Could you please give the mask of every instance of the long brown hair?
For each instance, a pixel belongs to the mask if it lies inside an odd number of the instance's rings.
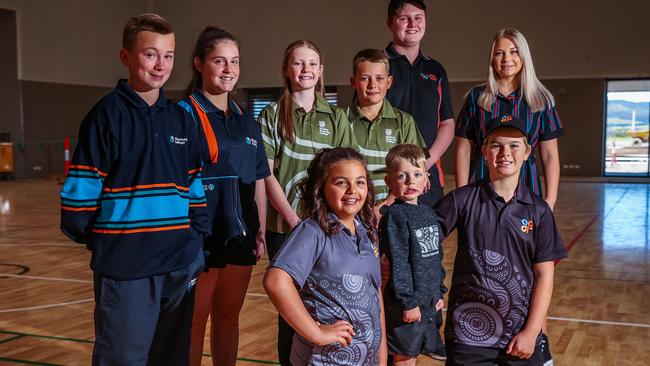
[[[192,93],[194,89],[200,89],[203,87],[202,74],[197,69],[193,61],[197,58],[204,62],[207,56],[215,47],[219,43],[225,41],[230,41],[236,44],[239,49],[239,41],[230,33],[216,26],[207,26],[200,34],[196,42],[191,58],[192,79],[186,88],[183,94],[183,98],[188,98]]]
[[[357,216],[366,227],[368,231],[368,236],[375,244],[377,241],[377,233],[376,229],[377,223],[373,210],[374,202],[374,188],[366,166],[365,160],[356,150],[346,147],[339,147],[335,148],[325,148],[318,152],[307,168],[307,177],[300,182],[298,186],[301,197],[301,201],[303,209],[302,214],[303,219],[311,218],[316,221],[324,232],[328,235],[336,235],[341,229],[341,225],[332,225],[328,217],[329,210],[325,199],[324,186],[328,176],[330,167],[335,164],[341,161],[358,161],[363,165],[366,173],[368,192],[366,199],[360,211]]]
[[[288,45],[285,51],[282,66],[283,87],[279,105],[279,119],[280,135],[284,139],[295,143],[295,136],[291,96],[291,80],[287,77],[287,73],[289,65],[289,59],[294,50],[301,47],[306,47],[316,52],[320,59],[320,64],[323,65],[323,57],[318,47],[312,42],[308,40],[297,40]],[[322,96],[324,92],[324,80],[322,71],[315,87],[316,94]]]

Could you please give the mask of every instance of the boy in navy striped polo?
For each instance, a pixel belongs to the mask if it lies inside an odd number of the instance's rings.
[[[120,59],[128,71],[128,80],[120,80],[116,88],[96,104],[82,122],[70,172],[61,193],[61,230],[74,241],[85,244],[92,253],[91,266],[94,272],[95,313],[95,346],[93,352],[93,365],[187,365],[195,283],[204,263],[202,248],[203,236],[208,232],[206,202],[200,177],[201,161],[197,131],[190,115],[165,96],[161,88],[168,78],[173,66],[175,41],[172,29],[166,20],[156,14],[144,14],[130,18],[124,29]]]
[[[540,346],[542,325],[546,317],[553,289],[554,261],[566,257],[567,253],[558,232],[550,207],[525,184],[520,184],[520,169],[531,152],[524,121],[510,115],[503,115],[488,121],[486,128],[486,135],[482,150],[490,174],[485,179],[457,189],[443,198],[435,207],[443,235],[448,236],[454,229],[458,229],[458,246],[452,278],[445,331],[447,354],[447,365],[543,365],[543,359]]]

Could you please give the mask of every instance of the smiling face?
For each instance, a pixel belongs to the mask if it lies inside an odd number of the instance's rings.
[[[194,59],[195,66],[202,76],[202,84],[204,90],[213,95],[217,95],[229,92],[233,90],[238,80],[240,72],[240,62],[239,49],[236,43],[230,40],[224,40],[217,43],[212,50],[206,56],[204,60],[197,58]]]
[[[308,47],[304,46],[294,49],[289,56],[287,65],[284,71],[284,75],[288,79],[291,86],[291,91],[296,92],[310,89],[314,89],[320,77],[324,67],[320,62],[320,58],[317,52]]]
[[[521,168],[525,160],[527,160],[531,152],[531,147],[526,141],[526,137],[519,131],[513,128],[504,128],[496,129],[487,136],[485,143],[482,148],[482,152],[488,168],[491,181],[519,176]]]
[[[120,51],[120,59],[124,65],[128,70],[129,75],[128,82],[135,91],[140,92],[148,92],[152,90],[161,88],[168,79],[172,70],[174,63],[174,57],[175,39],[173,33],[163,34],[146,31],[141,31],[137,35],[132,47],[129,49],[122,48]]]
[[[393,35],[393,40],[396,45],[404,47],[418,46],[424,36],[426,28],[426,18],[425,11],[407,2],[390,21],[389,27]]]
[[[425,162],[423,159],[417,162],[419,166],[412,165],[407,159],[400,158],[395,166],[394,170],[389,171],[385,179],[386,183],[392,194],[402,201],[412,204],[417,204],[417,199],[423,192],[428,179],[428,173],[425,169]]]
[[[523,66],[523,61],[520,57],[518,48],[516,46],[510,39],[504,37],[499,39],[495,43],[492,58],[492,66],[499,80],[500,79],[511,80],[519,76]]]
[[[329,167],[323,190],[324,197],[329,210],[335,214],[341,222],[348,226],[353,223],[354,218],[362,208],[367,198],[368,194],[367,172],[365,166],[360,162],[356,160],[342,160]]]
[[[363,107],[382,103],[385,96],[392,83],[392,76],[389,75],[386,64],[382,62],[378,62],[362,61],[356,65],[355,75],[351,79],[351,84],[356,90],[360,107]]]

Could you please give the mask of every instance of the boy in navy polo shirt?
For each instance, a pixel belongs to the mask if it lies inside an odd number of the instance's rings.
[[[120,80],[116,88],[96,104],[83,121],[69,174],[61,193],[61,230],[73,240],[85,244],[92,253],[91,266],[94,272],[95,314],[95,344],[93,352],[93,365],[188,365],[194,286],[203,265],[202,240],[208,230],[206,202],[200,177],[201,161],[197,131],[190,115],[165,96],[161,88],[168,78],[173,67],[175,39],[171,26],[164,18],[154,14],[143,14],[129,19],[123,31],[123,47],[120,51],[120,59],[128,71],[128,80]]]
[[[558,232],[550,207],[524,184],[519,184],[520,169],[531,152],[524,121],[506,114],[490,120],[486,127],[486,137],[482,148],[490,176],[481,181],[456,189],[442,199],[436,207],[443,236],[449,235],[453,229],[458,228],[458,245],[450,293],[445,331],[447,351],[447,365],[543,365],[543,359],[539,345],[542,325],[546,316],[553,289],[554,261],[566,257],[567,253]]]

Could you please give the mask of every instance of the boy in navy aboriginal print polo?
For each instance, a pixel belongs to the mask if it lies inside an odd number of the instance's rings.
[[[486,362],[505,364],[542,365],[543,361],[538,346],[538,340],[551,298],[553,286],[554,262],[567,256],[549,206],[525,184],[519,184],[519,171],[531,152],[524,121],[508,114],[489,120],[482,152],[489,170],[489,178],[452,191],[435,206],[443,236],[448,236],[456,227],[458,231],[458,246],[451,285],[445,332],[447,349],[448,365],[464,365]]]

